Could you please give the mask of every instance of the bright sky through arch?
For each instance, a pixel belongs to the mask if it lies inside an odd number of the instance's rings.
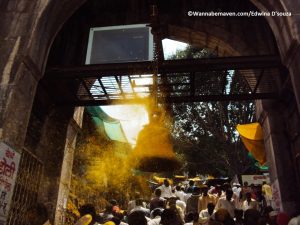
[[[163,39],[162,42],[164,54],[165,59],[171,58],[169,57],[173,55],[179,50],[185,50],[187,48],[188,44],[182,42],[176,41],[169,39]]]

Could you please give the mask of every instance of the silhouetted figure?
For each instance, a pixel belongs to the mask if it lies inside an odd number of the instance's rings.
[[[128,224],[131,225],[147,225],[147,221],[143,212],[141,211],[135,211],[130,214],[129,213],[128,220]]]
[[[259,225],[260,215],[259,211],[255,209],[247,209],[244,214],[244,225]]]
[[[162,212],[161,219],[161,224],[164,225],[183,225],[183,223],[180,217],[177,212],[173,209],[166,209]]]
[[[82,206],[81,206],[79,210],[80,215],[81,217],[76,224],[77,225],[85,224],[92,225],[96,225],[100,223],[101,222],[99,217],[96,213],[95,207],[91,204],[86,204]]]

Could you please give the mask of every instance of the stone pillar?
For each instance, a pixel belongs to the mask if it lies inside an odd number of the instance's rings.
[[[44,169],[39,190],[38,201],[43,202],[48,208],[51,221],[53,222],[57,203],[59,189],[61,178],[61,174],[64,157],[66,150],[65,146],[72,145],[74,144],[74,136],[71,131],[68,132],[68,128],[73,115],[73,108],[69,107],[54,107],[49,113],[44,124],[42,134],[40,138],[40,141],[36,149],[36,154],[39,159],[44,163]],[[72,157],[72,151],[66,154],[66,158]],[[70,136],[70,140],[66,140],[68,133]],[[68,166],[72,162],[68,161],[70,162],[66,162]]]
[[[77,135],[82,127],[82,123],[84,107],[79,107],[75,109],[74,117],[71,120],[69,126],[68,125],[67,138],[65,148],[64,156],[61,174],[59,188],[58,197],[55,216],[55,224],[64,224],[65,220],[65,212],[67,205],[67,200],[69,196],[72,175],[72,171],[74,156],[74,152],[76,144]]]
[[[271,184],[277,186],[279,190],[279,195],[281,198],[281,209],[291,214],[299,207],[299,195],[296,180],[296,175],[293,164],[292,147],[288,134],[288,129],[285,116],[287,112],[284,106],[279,101],[257,101],[257,113],[259,121],[263,128],[267,160],[269,164]]]
[[[2,81],[0,88],[0,140],[4,141],[11,145],[17,150],[22,149],[26,134],[27,127],[29,120],[30,115],[34,97],[38,81],[37,75],[32,71],[30,67],[22,62],[16,73],[17,78],[14,82],[6,81]],[[10,79],[10,77],[6,79]]]
[[[298,110],[300,113],[300,75],[299,77],[300,69],[300,63],[299,65],[300,59],[300,41],[298,40],[294,40],[291,44],[289,49],[286,53],[283,60],[285,66],[288,68],[290,75],[291,82],[293,87],[294,93],[297,103]]]

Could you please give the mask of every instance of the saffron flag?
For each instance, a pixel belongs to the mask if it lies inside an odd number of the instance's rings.
[[[253,156],[259,163],[260,165],[264,165],[266,162],[266,157],[264,143],[263,132],[261,127],[259,123],[253,123],[249,124],[237,125],[237,131],[239,132],[241,139],[243,142],[246,148]]]

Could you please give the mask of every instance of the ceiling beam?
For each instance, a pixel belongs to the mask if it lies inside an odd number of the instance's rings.
[[[197,102],[220,101],[242,101],[264,99],[274,99],[279,97],[279,95],[275,93],[256,93],[254,94],[242,94],[220,95],[208,95],[196,96],[174,97],[168,97],[158,98],[158,102],[163,104],[178,103]],[[59,105],[63,105],[82,106],[92,106],[111,105],[134,104],[145,104],[148,100],[148,98],[138,98],[134,99],[130,99],[112,100],[99,100],[95,99],[91,100],[82,100],[70,102],[71,101],[65,102],[58,102]]]
[[[236,57],[216,58],[194,59],[168,60],[163,61],[158,69],[160,74],[171,73],[198,72],[205,71],[217,71],[228,70],[247,69],[276,68],[281,68],[282,66],[279,56],[272,56],[248,56]],[[50,79],[61,79],[84,78],[112,76],[124,76],[138,74],[136,75],[147,74],[153,74],[153,61],[144,61],[142,62],[118,63],[88,65],[69,67],[55,67],[47,69],[45,78]]]

